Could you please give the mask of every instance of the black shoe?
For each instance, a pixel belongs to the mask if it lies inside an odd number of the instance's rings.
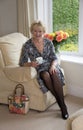
[[[69,114],[67,112],[66,114],[62,114],[62,117],[65,121],[69,116]]]
[[[60,110],[62,111],[62,117],[65,121],[69,116],[69,115],[67,111],[67,109]]]

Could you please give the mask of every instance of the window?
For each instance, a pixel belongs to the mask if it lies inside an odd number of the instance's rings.
[[[78,29],[79,25],[79,0],[57,0],[59,1],[55,0],[52,0],[52,9],[53,13],[52,11],[53,19],[52,18],[53,22],[53,31],[56,31],[61,30],[65,31],[69,33],[69,37],[66,41],[66,44],[61,45],[60,48],[61,51],[74,52],[78,52],[78,47],[79,49],[78,42],[78,31],[79,27]]]

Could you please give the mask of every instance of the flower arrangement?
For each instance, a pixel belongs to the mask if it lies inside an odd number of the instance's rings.
[[[53,42],[55,49],[56,52],[60,51],[58,50],[60,46],[60,45],[65,44],[67,39],[68,39],[69,35],[67,32],[60,30],[61,31],[57,31],[52,33],[46,33],[44,36],[44,37],[49,39]]]

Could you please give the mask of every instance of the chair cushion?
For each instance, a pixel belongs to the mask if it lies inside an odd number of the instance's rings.
[[[1,49],[4,60],[6,66],[11,65],[17,65],[19,62],[19,60],[21,52],[22,47],[25,42],[26,42],[28,38],[23,35],[24,34],[18,33],[11,33],[13,34],[9,34],[0,38],[0,49]]]
[[[81,115],[79,116],[73,120],[72,125],[72,130],[83,130],[83,115]]]

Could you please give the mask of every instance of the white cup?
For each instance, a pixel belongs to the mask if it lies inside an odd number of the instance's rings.
[[[37,57],[36,60],[38,64],[42,64],[43,62],[43,57]]]

